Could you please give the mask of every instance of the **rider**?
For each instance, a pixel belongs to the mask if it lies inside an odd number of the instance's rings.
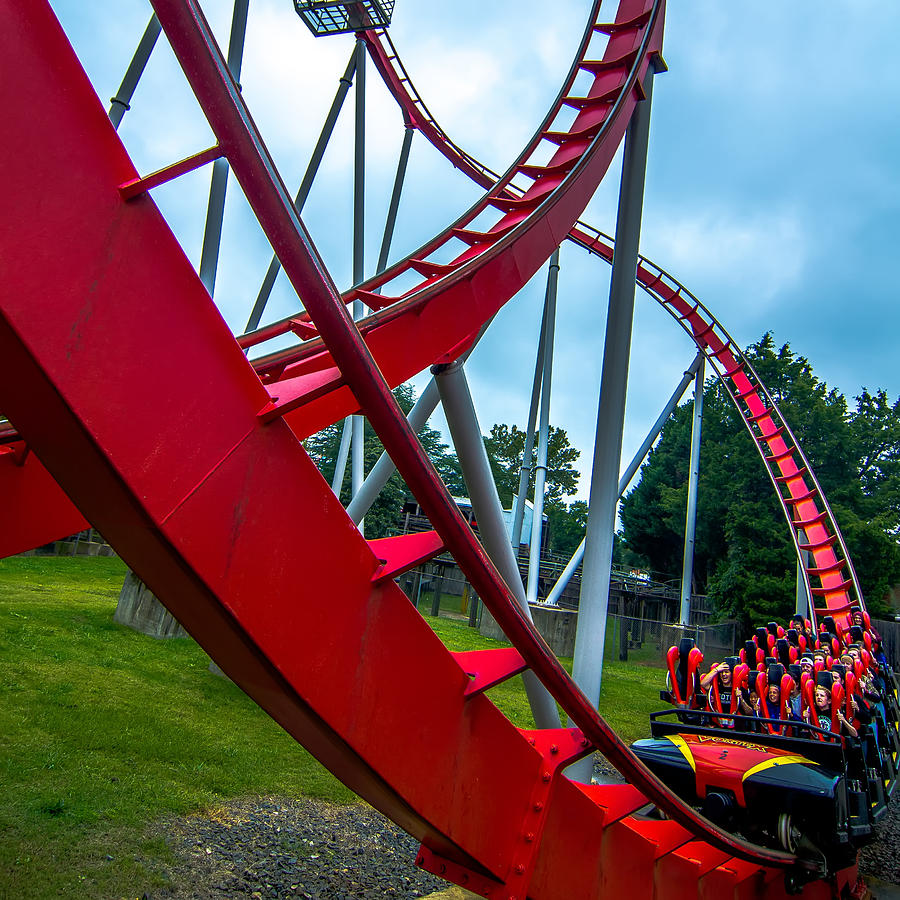
[[[709,672],[702,677],[700,682],[701,690],[708,691],[709,707],[711,711],[729,712],[731,708],[733,681],[733,665],[727,661],[713,666]],[[734,720],[713,720],[722,727],[734,727]]]

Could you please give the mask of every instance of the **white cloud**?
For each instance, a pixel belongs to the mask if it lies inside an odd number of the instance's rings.
[[[698,283],[719,285],[740,284],[744,295],[751,296],[758,311],[762,311],[797,283],[804,271],[808,256],[807,235],[800,218],[791,210],[769,210],[738,215],[732,209],[712,208],[655,216],[646,223],[642,248],[650,257],[659,260],[689,288]]]

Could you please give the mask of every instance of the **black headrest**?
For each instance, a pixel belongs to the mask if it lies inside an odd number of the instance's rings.
[[[764,649],[767,647],[767,637],[768,633],[765,627],[759,626],[755,632],[755,637],[759,646]]]
[[[777,659],[774,657],[767,656],[764,661],[766,666],[768,667],[777,663]]]
[[[776,650],[777,656],[782,665],[787,666],[790,664],[790,645],[788,640],[784,638],[781,638],[776,641]]]
[[[693,688],[687,684],[688,674],[688,665],[689,655],[695,644],[694,640],[688,636],[680,640],[679,645],[679,660],[675,675],[679,690],[682,696],[685,696],[693,691]]]
[[[786,633],[787,639],[792,646],[799,647],[799,631],[795,628],[789,628]]]
[[[802,673],[801,666],[797,663],[791,663],[788,667],[788,671],[791,676],[797,685],[799,685],[801,681],[801,677]]]
[[[748,664],[754,662],[756,657],[757,645],[754,640],[748,640],[744,642],[744,649]]]
[[[740,665],[740,658],[737,656],[727,656],[724,661],[729,667],[732,671],[736,665]]]
[[[836,634],[837,630],[834,619],[831,615],[824,617],[822,621],[825,627],[826,631],[832,634]]]
[[[748,688],[751,692],[755,692],[757,688],[757,678],[760,672],[754,668],[749,671],[748,676]]]
[[[816,687],[820,686],[825,688],[830,692],[834,682],[830,671],[824,670],[816,673]]]
[[[861,626],[853,625],[850,629],[851,640],[855,643],[858,642],[862,642],[864,639],[864,630]]]
[[[767,666],[767,678],[770,686],[774,684],[780,686],[781,679],[785,673],[784,667],[780,663],[775,663]]]
[[[777,637],[778,627],[777,623],[775,621],[767,623],[767,629],[768,633],[772,635]]]
[[[840,676],[842,681],[846,678],[846,668],[843,664],[839,663],[833,663],[831,669],[831,673],[837,672]]]

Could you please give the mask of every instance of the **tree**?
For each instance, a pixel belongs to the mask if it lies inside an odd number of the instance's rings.
[[[888,586],[900,579],[900,554],[896,541],[900,515],[900,400],[892,406],[883,392],[856,397],[856,409],[850,410],[844,397],[817,379],[808,360],[792,351],[788,343],[777,349],[770,333],[748,349],[748,357],[794,431],[830,503],[853,559],[868,606],[878,613]],[[784,619],[794,607],[796,559],[788,528],[761,459],[735,407],[720,383],[712,378],[705,387],[694,572],[694,590],[712,595],[720,615],[739,617],[747,626],[773,618]],[[621,515],[626,546],[650,567],[665,572],[678,572],[681,566],[693,401],[677,407],[642,470],[640,482],[623,501]]]
[[[518,490],[519,480],[525,445],[525,431],[518,429],[516,425],[494,424],[485,440],[485,445],[502,505],[510,509]],[[558,502],[576,492],[579,474],[573,465],[580,455],[580,451],[571,446],[565,429],[550,426],[548,437],[548,448],[545,493],[545,504]],[[530,462],[529,493],[533,493],[537,450],[536,440]]]
[[[573,553],[584,534],[588,506],[582,501],[577,501],[568,506],[563,498],[573,495],[577,489],[579,474],[574,465],[581,452],[572,446],[564,429],[550,425],[548,436],[548,449],[544,504],[544,513],[548,516],[549,548],[552,552],[564,555]],[[495,424],[484,440],[489,460],[502,505],[506,508],[512,508],[518,491],[521,467],[524,454],[526,433],[513,425]],[[537,440],[531,455],[528,494],[533,496],[537,458]]]
[[[367,538],[383,537],[395,533],[402,508],[410,492],[400,475],[395,471],[365,517]],[[419,432],[419,439],[450,491],[456,495],[464,495],[465,489],[458,463],[455,456],[441,440],[439,432],[427,425]],[[326,480],[332,482],[344,423],[337,422],[305,440],[304,446]],[[371,426],[365,421],[365,434],[364,471],[367,475],[383,451],[383,446]],[[404,413],[408,413],[416,400],[412,386],[405,384],[395,389],[394,395]],[[343,504],[350,503],[351,475],[349,464],[345,471],[340,497]]]
[[[570,557],[575,551],[586,533],[588,509],[587,502],[578,500],[567,506],[563,501],[552,501],[545,505],[545,511],[548,517],[549,535],[549,547],[552,552],[564,556]]]

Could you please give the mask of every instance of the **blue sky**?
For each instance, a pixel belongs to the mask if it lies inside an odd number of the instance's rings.
[[[754,4],[704,0],[670,1],[664,53],[670,71],[656,78],[641,251],[674,274],[708,306],[742,346],[768,331],[810,359],[818,376],[851,397],[862,388],[885,388],[893,400],[900,391],[897,354],[900,129],[900,81],[890,42],[900,31],[900,5],[860,0]],[[501,172],[531,135],[558,89],[583,29],[588,3],[572,0],[435,3],[425,0],[398,0],[391,34],[416,85],[438,120],[455,141]],[[245,96],[291,190],[297,186],[352,46],[349,36],[314,40],[293,12],[290,0],[252,0],[242,83]],[[575,247],[563,247],[551,417],[582,451],[582,497],[587,494],[610,272]],[[503,310],[467,367],[483,431],[494,422],[525,424],[545,273]],[[158,47],[120,132],[140,171],[149,171],[210,145],[212,138],[167,47]],[[626,463],[693,356],[692,345],[667,315],[642,294],[637,297],[624,452]],[[51,0],[104,103],[116,89],[151,10],[144,0],[85,4],[79,0]],[[417,137],[392,258],[413,250],[469,206],[479,193]],[[352,115],[349,103],[303,217],[339,285],[350,278]],[[216,299],[228,324],[241,331],[269,259],[269,249],[234,182],[230,183]],[[373,268],[402,132],[400,116],[369,67],[368,266]],[[154,193],[191,259],[198,261],[209,175],[204,169]],[[611,233],[619,174],[618,159],[584,215],[589,222]],[[209,0],[203,5],[223,44],[227,39],[231,3]],[[274,319],[294,310],[296,301],[281,278],[268,315]]]

